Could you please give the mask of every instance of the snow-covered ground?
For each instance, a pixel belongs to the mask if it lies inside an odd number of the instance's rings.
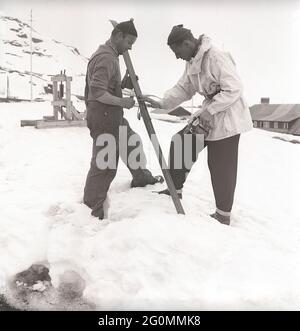
[[[17,273],[28,268],[34,263],[48,262],[53,285],[58,288],[64,273],[80,276],[85,287],[83,294],[85,300],[93,303],[98,310],[153,310],[270,310],[300,310],[300,215],[298,209],[300,186],[300,145],[272,138],[281,135],[254,129],[241,137],[238,182],[231,227],[224,226],[208,216],[214,209],[214,202],[206,160],[206,151],[203,151],[188,178],[183,193],[183,204],[186,216],[177,215],[171,199],[151,192],[165,187],[160,184],[143,188],[130,189],[130,173],[121,161],[109,193],[111,202],[108,220],[99,221],[90,215],[90,211],[82,202],[82,194],[91,154],[91,140],[87,128],[46,129],[38,130],[31,127],[20,127],[20,119],[36,119],[51,113],[51,103],[35,103],[1,104],[0,143],[0,293],[7,293],[7,282]],[[156,174],[161,173],[142,121],[136,120],[136,110],[129,110],[125,114],[134,129],[142,136],[150,170]],[[170,137],[185,124],[165,122],[154,119],[153,121],[166,158]],[[38,308],[32,302],[31,309],[48,309],[40,303]]]

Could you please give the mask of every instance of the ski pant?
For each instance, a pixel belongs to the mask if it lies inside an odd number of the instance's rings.
[[[204,149],[207,146],[208,156],[208,164],[217,210],[225,212],[230,212],[233,204],[237,176],[238,154],[238,147],[240,135],[239,134],[231,137],[215,141],[204,141]],[[176,189],[178,190],[183,188],[186,178],[197,159],[200,152],[203,148],[199,148],[199,144],[197,144],[197,138],[195,134],[188,134],[192,136],[189,145],[185,144],[176,144],[175,142],[178,138],[178,134],[183,142],[185,128],[172,137],[169,154],[169,163],[170,173]],[[184,158],[185,153],[191,154],[191,163],[187,166],[185,165]],[[181,168],[176,167],[176,161],[178,164],[178,157],[181,158]]]
[[[99,216],[102,210],[110,185],[116,174],[118,165],[119,155],[127,166],[134,179],[139,180],[148,176],[152,176],[151,172],[146,169],[146,157],[143,151],[141,139],[131,128],[128,122],[123,116],[123,110],[119,107],[107,105],[94,101],[89,101],[87,108],[87,125],[90,131],[90,134],[93,140],[92,152],[92,156],[90,164],[90,168],[87,175],[84,191],[84,203],[92,209],[92,215]],[[99,157],[97,161],[97,155],[107,149],[107,143],[102,146],[98,146],[97,139],[105,134],[110,135],[115,141],[116,148],[110,151],[109,158],[113,161],[111,166],[104,167],[99,167]],[[140,166],[136,169],[131,166],[130,162],[127,162],[129,154],[139,145],[140,159]],[[120,141],[119,136],[119,131],[122,126],[122,130],[127,130],[127,135],[124,140]],[[134,136],[135,146],[130,146],[127,141]]]

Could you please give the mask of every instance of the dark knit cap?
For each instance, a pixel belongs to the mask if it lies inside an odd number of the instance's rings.
[[[117,28],[120,32],[121,31],[126,34],[132,35],[136,37],[137,37],[137,32],[134,25],[133,20],[132,18],[131,20],[118,23],[116,26],[116,30]]]
[[[184,28],[182,24],[181,24],[173,27],[168,37],[168,39],[167,43],[169,46],[175,43],[178,43],[182,41],[187,37],[192,35],[191,32],[191,30]]]

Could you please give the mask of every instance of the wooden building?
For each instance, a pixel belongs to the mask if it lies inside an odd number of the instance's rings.
[[[250,110],[254,127],[256,128],[260,128],[265,130],[296,135],[300,135],[300,104],[270,104],[268,98],[262,98],[261,104],[257,104],[250,107]]]

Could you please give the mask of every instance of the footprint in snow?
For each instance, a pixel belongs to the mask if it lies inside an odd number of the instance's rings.
[[[74,213],[74,208],[70,206],[66,205],[63,205],[62,203],[58,203],[54,205],[51,205],[45,213],[46,216],[51,217],[55,217],[59,216],[60,217],[64,217],[73,213]]]

